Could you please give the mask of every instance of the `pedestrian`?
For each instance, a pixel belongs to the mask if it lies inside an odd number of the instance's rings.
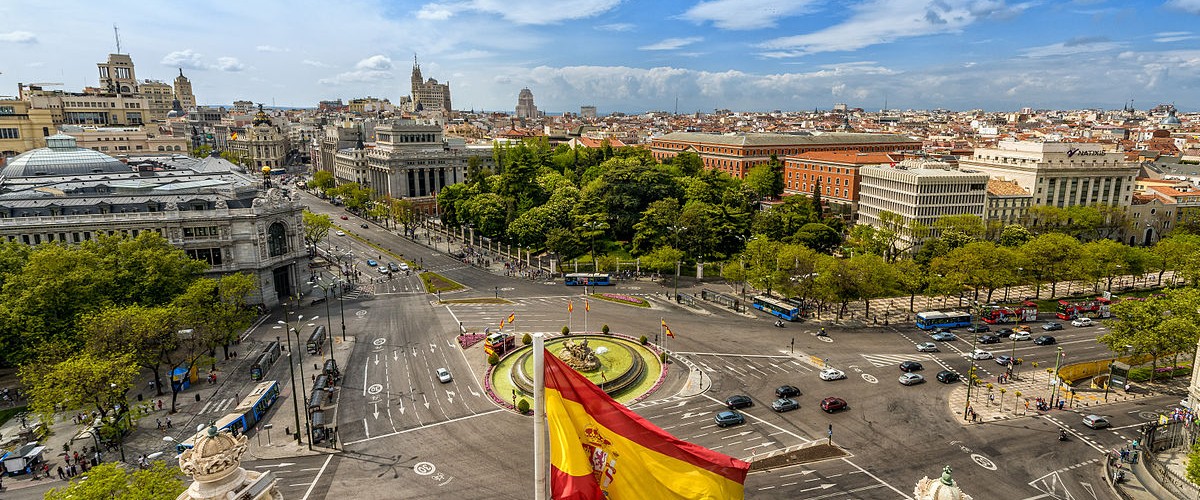
[[[166,417],[166,421],[165,419],[167,429],[171,429],[173,427],[172,424],[170,417]]]
[[[156,418],[156,427],[158,430],[162,430],[163,429],[163,425],[161,420],[160,418]]]
[[[63,468],[61,466],[57,467],[57,474],[61,481],[62,480],[66,480],[66,475]]]
[[[160,398],[157,402],[158,410],[162,410],[163,406],[163,400],[161,399]]]
[[[79,459],[79,453],[78,451],[74,451],[73,454],[73,459],[75,463],[78,463]]]

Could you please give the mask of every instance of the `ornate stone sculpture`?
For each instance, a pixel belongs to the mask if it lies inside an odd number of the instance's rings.
[[[596,370],[600,365],[600,361],[592,350],[588,345],[588,341],[586,339],[579,343],[568,340],[563,342],[563,350],[558,353],[558,357],[564,361],[569,366],[580,372]]]
[[[914,491],[914,497],[918,500],[971,500],[970,496],[963,493],[951,476],[952,470],[948,465],[943,468],[942,474],[939,480],[935,480],[925,477],[918,482]]]
[[[277,489],[276,481],[272,475],[256,472],[249,472],[240,466],[241,456],[248,450],[247,439],[245,435],[235,437],[229,432],[219,432],[215,426],[210,426],[206,434],[196,440],[194,447],[183,452],[179,458],[180,468],[185,474],[192,476],[194,482],[176,500],[211,500],[231,498],[231,494],[247,492],[251,486],[258,486],[256,495],[250,498],[257,500],[277,500],[282,498]]]

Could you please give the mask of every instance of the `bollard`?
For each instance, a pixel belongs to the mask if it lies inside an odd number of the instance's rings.
[[[199,393],[196,393],[195,396],[195,400],[196,402],[200,402],[201,401],[201,397]]]

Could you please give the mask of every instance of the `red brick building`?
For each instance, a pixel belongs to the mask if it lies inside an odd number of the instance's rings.
[[[860,177],[858,169],[863,166],[890,165],[903,159],[903,155],[883,152],[837,151],[817,151],[787,157],[784,161],[784,185],[785,195],[803,194],[810,196],[819,179],[823,201],[843,205],[846,212],[856,213],[859,196],[858,190]]]
[[[673,157],[681,152],[690,151],[700,156],[706,168],[725,172],[742,179],[752,167],[769,162],[771,156],[776,155],[781,161],[788,156],[824,151],[853,150],[865,153],[889,152],[921,149],[922,141],[901,135],[840,132],[822,132],[786,134],[751,133],[723,134],[688,132],[674,132],[652,139],[650,145],[653,156],[660,161]]]

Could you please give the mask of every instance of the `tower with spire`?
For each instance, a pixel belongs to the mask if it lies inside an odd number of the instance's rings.
[[[448,113],[452,110],[451,103],[449,82],[441,83],[432,78],[424,79],[416,56],[414,53],[414,63],[411,76],[412,96],[412,107],[415,112],[439,112]]]
[[[196,105],[196,101],[190,81],[183,73],[182,68],[179,68],[179,75],[174,80],[174,87],[175,97],[180,103],[181,107],[185,110],[195,109]]]

